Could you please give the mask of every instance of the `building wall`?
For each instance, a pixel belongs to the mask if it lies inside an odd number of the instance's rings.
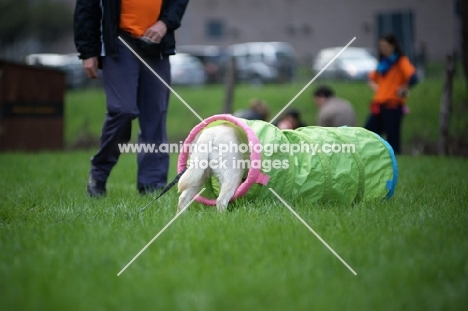
[[[454,0],[290,0],[238,0],[234,1],[218,0],[191,0],[181,27],[177,32],[178,44],[213,44],[224,46],[237,42],[258,41],[286,41],[291,43],[296,50],[300,59],[306,60],[311,58],[322,48],[334,46],[343,46],[356,36],[353,46],[365,47],[375,51],[377,36],[377,14],[383,12],[412,10],[414,14],[414,45],[422,41],[427,44],[428,59],[439,60],[459,46],[459,36],[456,32],[458,26],[455,15]],[[206,31],[206,25],[209,20],[218,20],[224,23],[224,35],[220,38],[208,38]]]

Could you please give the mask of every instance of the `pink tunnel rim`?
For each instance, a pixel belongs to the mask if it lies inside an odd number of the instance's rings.
[[[248,141],[254,145],[259,144],[260,142],[255,132],[243,120],[228,114],[219,114],[207,118],[192,129],[183,144],[183,147],[178,158],[178,165],[177,169],[179,173],[186,168],[189,155],[189,148],[184,147],[193,143],[197,134],[199,133],[211,123],[217,121],[227,121],[239,127],[246,133]],[[234,196],[230,199],[231,202],[236,199],[243,196],[247,193],[254,183],[266,179],[262,175],[259,167],[254,167],[250,166],[246,179],[236,190]],[[216,200],[206,198],[199,194],[194,200],[198,202],[210,206],[216,205]],[[261,160],[261,153],[255,148],[251,148],[250,159],[251,163]]]

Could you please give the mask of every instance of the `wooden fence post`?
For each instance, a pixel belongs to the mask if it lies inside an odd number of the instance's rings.
[[[449,128],[450,122],[450,117],[452,102],[453,83],[453,79],[455,71],[455,55],[454,53],[447,56],[445,67],[445,76],[444,87],[442,95],[440,107],[439,122],[439,131],[438,150],[438,154],[441,156],[447,155],[448,145]]]
[[[224,102],[223,113],[232,113],[233,111],[233,101],[236,76],[235,69],[236,69],[235,58],[231,56],[228,63],[227,70],[225,78],[225,98]]]

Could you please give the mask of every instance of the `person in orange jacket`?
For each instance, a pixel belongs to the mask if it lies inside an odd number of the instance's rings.
[[[379,41],[379,62],[376,69],[369,74],[369,85],[374,92],[373,100],[370,107],[371,112],[364,127],[380,135],[385,132],[388,143],[392,146],[396,154],[400,153],[401,124],[403,115],[406,110],[406,100],[409,94],[409,88],[418,82],[415,68],[404,54],[395,35],[389,34],[381,37]]]
[[[91,159],[91,167],[88,175],[87,192],[90,197],[101,197],[106,195],[106,183],[121,154],[119,146],[128,143],[131,137],[132,120],[138,118],[140,128],[137,143],[152,145],[156,148],[167,143],[166,125],[170,91],[167,85],[171,84],[170,56],[176,54],[175,32],[180,26],[189,0],[117,0],[111,1],[89,0],[77,0],[74,15],[74,41],[85,72],[89,78],[98,78],[98,68],[102,68],[103,85],[106,96],[106,115],[102,129],[99,148]],[[169,167],[169,154],[165,152],[137,152],[137,189],[143,195],[161,191],[166,186]],[[139,57],[145,58],[145,65],[140,61]],[[138,57],[127,46],[132,47]]]

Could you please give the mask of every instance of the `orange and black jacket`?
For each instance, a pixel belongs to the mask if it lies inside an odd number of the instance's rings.
[[[373,103],[378,104],[398,105],[405,104],[407,98],[398,97],[397,90],[403,86],[412,86],[418,82],[415,68],[411,63],[407,57],[403,55],[396,58],[396,59],[389,67],[382,70],[375,70],[369,73],[369,80],[375,82],[378,86],[377,92],[374,94]]]
[[[74,39],[77,50],[81,59],[85,59],[96,56],[101,56],[104,47],[105,56],[118,56],[117,44],[120,20],[121,8],[121,1],[117,0],[77,0],[74,13]],[[175,41],[174,30],[180,27],[182,18],[189,0],[162,0],[161,11],[159,17],[167,26],[167,32],[161,41],[160,46],[163,55],[171,55],[175,54]]]

